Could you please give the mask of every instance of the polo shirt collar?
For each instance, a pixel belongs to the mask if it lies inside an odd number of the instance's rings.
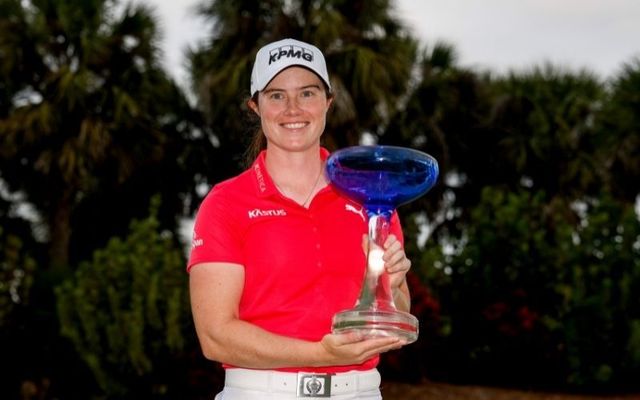
[[[279,192],[272,179],[268,173],[265,162],[266,158],[266,150],[262,150],[254,162],[251,167],[252,174],[254,178],[255,186],[257,194],[261,197],[267,197],[279,193]],[[320,157],[324,162],[331,153],[325,148],[320,146]]]

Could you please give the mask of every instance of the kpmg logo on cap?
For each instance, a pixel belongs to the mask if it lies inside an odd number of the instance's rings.
[[[295,58],[307,61],[308,62],[313,62],[314,57],[312,51],[306,48],[300,46],[292,45],[288,45],[286,46],[280,47],[270,51],[269,56],[269,66],[273,63],[278,61],[283,58]]]

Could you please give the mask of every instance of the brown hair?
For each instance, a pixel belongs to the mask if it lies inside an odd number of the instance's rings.
[[[245,165],[248,169],[262,151],[266,148],[266,139],[261,127],[259,116],[248,106],[248,114],[247,119],[250,125],[249,129],[252,133],[252,138],[244,154]],[[258,102],[259,92],[256,92],[246,103],[253,101],[256,105]]]

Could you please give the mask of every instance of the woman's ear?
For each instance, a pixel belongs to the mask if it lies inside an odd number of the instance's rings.
[[[327,108],[326,106],[327,111],[329,111],[334,101],[334,97],[333,95],[329,97],[328,96],[327,103]]]
[[[255,102],[253,97],[248,100],[247,101],[247,106],[252,110],[259,116],[260,116],[258,104]]]

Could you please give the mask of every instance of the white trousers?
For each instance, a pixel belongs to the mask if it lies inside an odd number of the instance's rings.
[[[330,381],[326,381],[328,387],[319,393],[324,394],[330,393],[330,397],[315,397],[311,394],[305,393],[304,384],[313,379],[312,375],[263,370],[234,369],[226,369],[225,376],[225,387],[215,398],[215,400],[290,400],[305,399],[309,400],[318,399],[353,400],[382,400],[380,389],[380,374],[376,369],[365,371],[354,371],[330,375]],[[320,380],[325,383],[320,375]]]

